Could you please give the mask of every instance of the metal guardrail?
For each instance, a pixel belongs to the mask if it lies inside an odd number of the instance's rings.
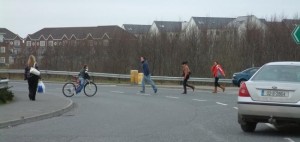
[[[130,75],[126,74],[117,74],[105,73],[89,72],[90,77],[91,76],[98,77],[112,78],[121,79],[130,79],[131,77]],[[59,71],[45,70],[40,70],[41,74],[47,75],[65,75],[69,76],[74,75],[78,75],[78,72]],[[154,80],[163,81],[182,81],[182,77],[178,77],[160,76],[152,76],[150,77]],[[8,69],[0,69],[0,75],[1,73],[8,74],[20,74],[24,73],[24,70]],[[196,82],[214,82],[214,78],[199,78],[191,77],[189,81]],[[230,83],[233,81],[230,79],[220,79],[219,82],[226,83]]]

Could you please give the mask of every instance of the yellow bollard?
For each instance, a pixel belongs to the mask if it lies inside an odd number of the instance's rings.
[[[142,84],[143,74],[144,73],[138,73],[138,84]]]
[[[131,70],[130,74],[131,76],[131,83],[136,84],[138,83],[138,70]]]

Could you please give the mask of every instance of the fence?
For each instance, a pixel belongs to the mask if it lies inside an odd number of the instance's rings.
[[[105,73],[89,72],[89,75],[92,77],[103,77],[107,78],[124,79],[130,79],[130,75],[128,74],[117,74]],[[41,74],[43,74],[43,76],[52,75],[63,75],[67,76],[78,75],[78,72],[59,71],[45,70],[40,70]],[[178,77],[160,76],[152,76],[150,77],[154,80],[161,81],[182,81],[182,77]],[[0,69],[0,74],[23,74],[24,72],[24,70],[9,69]],[[191,77],[189,81],[198,82],[202,82],[207,83],[214,82],[214,78],[199,78]],[[226,83],[230,83],[233,81],[230,79],[220,79],[219,82]]]

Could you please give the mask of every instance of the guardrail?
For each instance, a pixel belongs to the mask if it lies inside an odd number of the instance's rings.
[[[117,74],[105,73],[89,72],[89,75],[93,77],[98,77],[113,78],[120,79],[130,79],[131,77],[130,75],[126,74]],[[40,70],[41,74],[46,75],[65,75],[67,76],[78,75],[78,72],[59,71],[45,70]],[[182,77],[178,77],[160,76],[152,76],[150,77],[154,80],[163,81],[182,81]],[[0,75],[1,73],[8,74],[20,74],[24,73],[24,70],[8,69],[0,69]],[[214,78],[199,78],[191,77],[189,81],[198,82],[214,82]],[[230,79],[220,79],[219,82],[226,83],[230,83],[233,81]]]
[[[1,89],[9,86],[8,85],[9,80],[7,79],[0,79],[0,89]]]

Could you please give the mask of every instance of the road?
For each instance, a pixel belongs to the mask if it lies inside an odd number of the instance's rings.
[[[108,85],[98,85],[98,93],[93,97],[87,97],[82,94],[71,97],[75,104],[75,108],[61,116],[4,129],[0,129],[0,141],[7,142],[242,142],[293,142],[300,141],[299,134],[300,134],[299,127],[294,126],[284,127],[279,130],[272,125],[263,123],[258,125],[255,133],[244,133],[237,122],[237,116],[236,91],[226,91],[225,93],[213,94],[209,91],[201,90],[191,91],[186,95],[181,95],[182,89],[159,88],[158,94],[153,94],[151,88],[146,88],[146,94],[139,94],[140,87]],[[62,95],[61,90],[63,84],[51,83],[45,83],[47,90],[46,95]],[[19,91],[27,91],[27,84],[19,82],[10,82],[15,86],[12,90]]]

